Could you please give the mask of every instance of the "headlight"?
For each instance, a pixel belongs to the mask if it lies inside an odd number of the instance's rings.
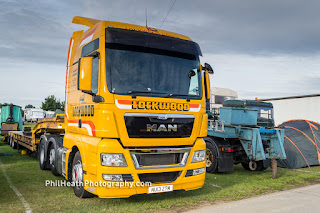
[[[191,163],[200,162],[205,160],[205,150],[201,150],[199,151],[195,151],[193,154],[192,160]]]
[[[124,155],[120,153],[101,153],[101,165],[106,166],[122,167],[126,167],[127,165]]]

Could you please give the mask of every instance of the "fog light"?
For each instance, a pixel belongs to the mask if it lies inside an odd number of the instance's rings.
[[[200,168],[198,169],[194,169],[193,172],[193,176],[196,175],[197,175],[201,174],[205,172],[205,168]]]
[[[103,179],[106,181],[123,181],[122,175],[116,175],[106,174],[102,174]]]

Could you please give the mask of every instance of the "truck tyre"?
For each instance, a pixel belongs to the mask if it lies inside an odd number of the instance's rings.
[[[49,167],[46,153],[45,148],[45,143],[46,143],[43,139],[41,140],[40,141],[40,142],[38,146],[38,152],[37,154],[40,167],[41,170],[47,170]]]
[[[48,158],[50,167],[53,174],[53,175],[58,176],[59,174],[57,170],[57,161],[58,163],[57,154],[57,146],[56,142],[53,137],[52,139],[48,140],[50,141],[50,140],[52,141],[50,146],[48,150]]]
[[[218,152],[217,147],[215,143],[212,139],[208,138],[205,138],[206,146],[206,172],[209,173],[217,173],[218,171],[218,158],[217,160]]]
[[[77,151],[73,159],[72,168],[72,182],[74,185],[74,187],[73,187],[75,195],[80,198],[90,198],[94,196],[94,195],[84,189],[83,177],[83,173],[81,156],[79,151]]]

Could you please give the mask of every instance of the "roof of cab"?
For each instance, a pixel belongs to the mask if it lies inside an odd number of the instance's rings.
[[[261,107],[273,108],[273,107],[272,103],[268,102],[259,101],[253,100],[227,100],[223,102],[223,106],[226,107],[238,107],[243,108],[252,106]]]
[[[168,36],[182,39],[187,40],[191,40],[188,36],[184,36],[184,35],[167,31],[146,26],[135,25],[131,24],[118,22],[108,21],[99,20],[85,17],[75,16],[72,21],[72,23],[87,26],[91,29],[93,27],[100,22],[104,22],[107,27],[123,28],[124,29],[133,30],[151,33]]]

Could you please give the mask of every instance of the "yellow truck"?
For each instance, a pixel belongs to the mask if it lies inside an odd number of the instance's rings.
[[[133,195],[157,193],[179,190],[190,190],[202,188],[205,178],[205,157],[206,144],[202,138],[207,136],[207,127],[206,102],[210,96],[209,74],[213,73],[210,65],[201,66],[199,58],[201,51],[198,45],[186,36],[153,28],[116,22],[98,20],[75,16],[72,23],[88,26],[88,31],[75,31],[70,40],[67,63],[65,94],[65,110],[64,121],[59,123],[54,127],[43,128],[39,131],[40,126],[36,126],[31,137],[38,154],[40,169],[51,169],[54,175],[61,175],[72,184],[76,196],[83,198],[95,195],[101,198],[114,198],[129,197]],[[22,145],[23,139],[17,140],[18,134],[10,133],[9,139]]]

